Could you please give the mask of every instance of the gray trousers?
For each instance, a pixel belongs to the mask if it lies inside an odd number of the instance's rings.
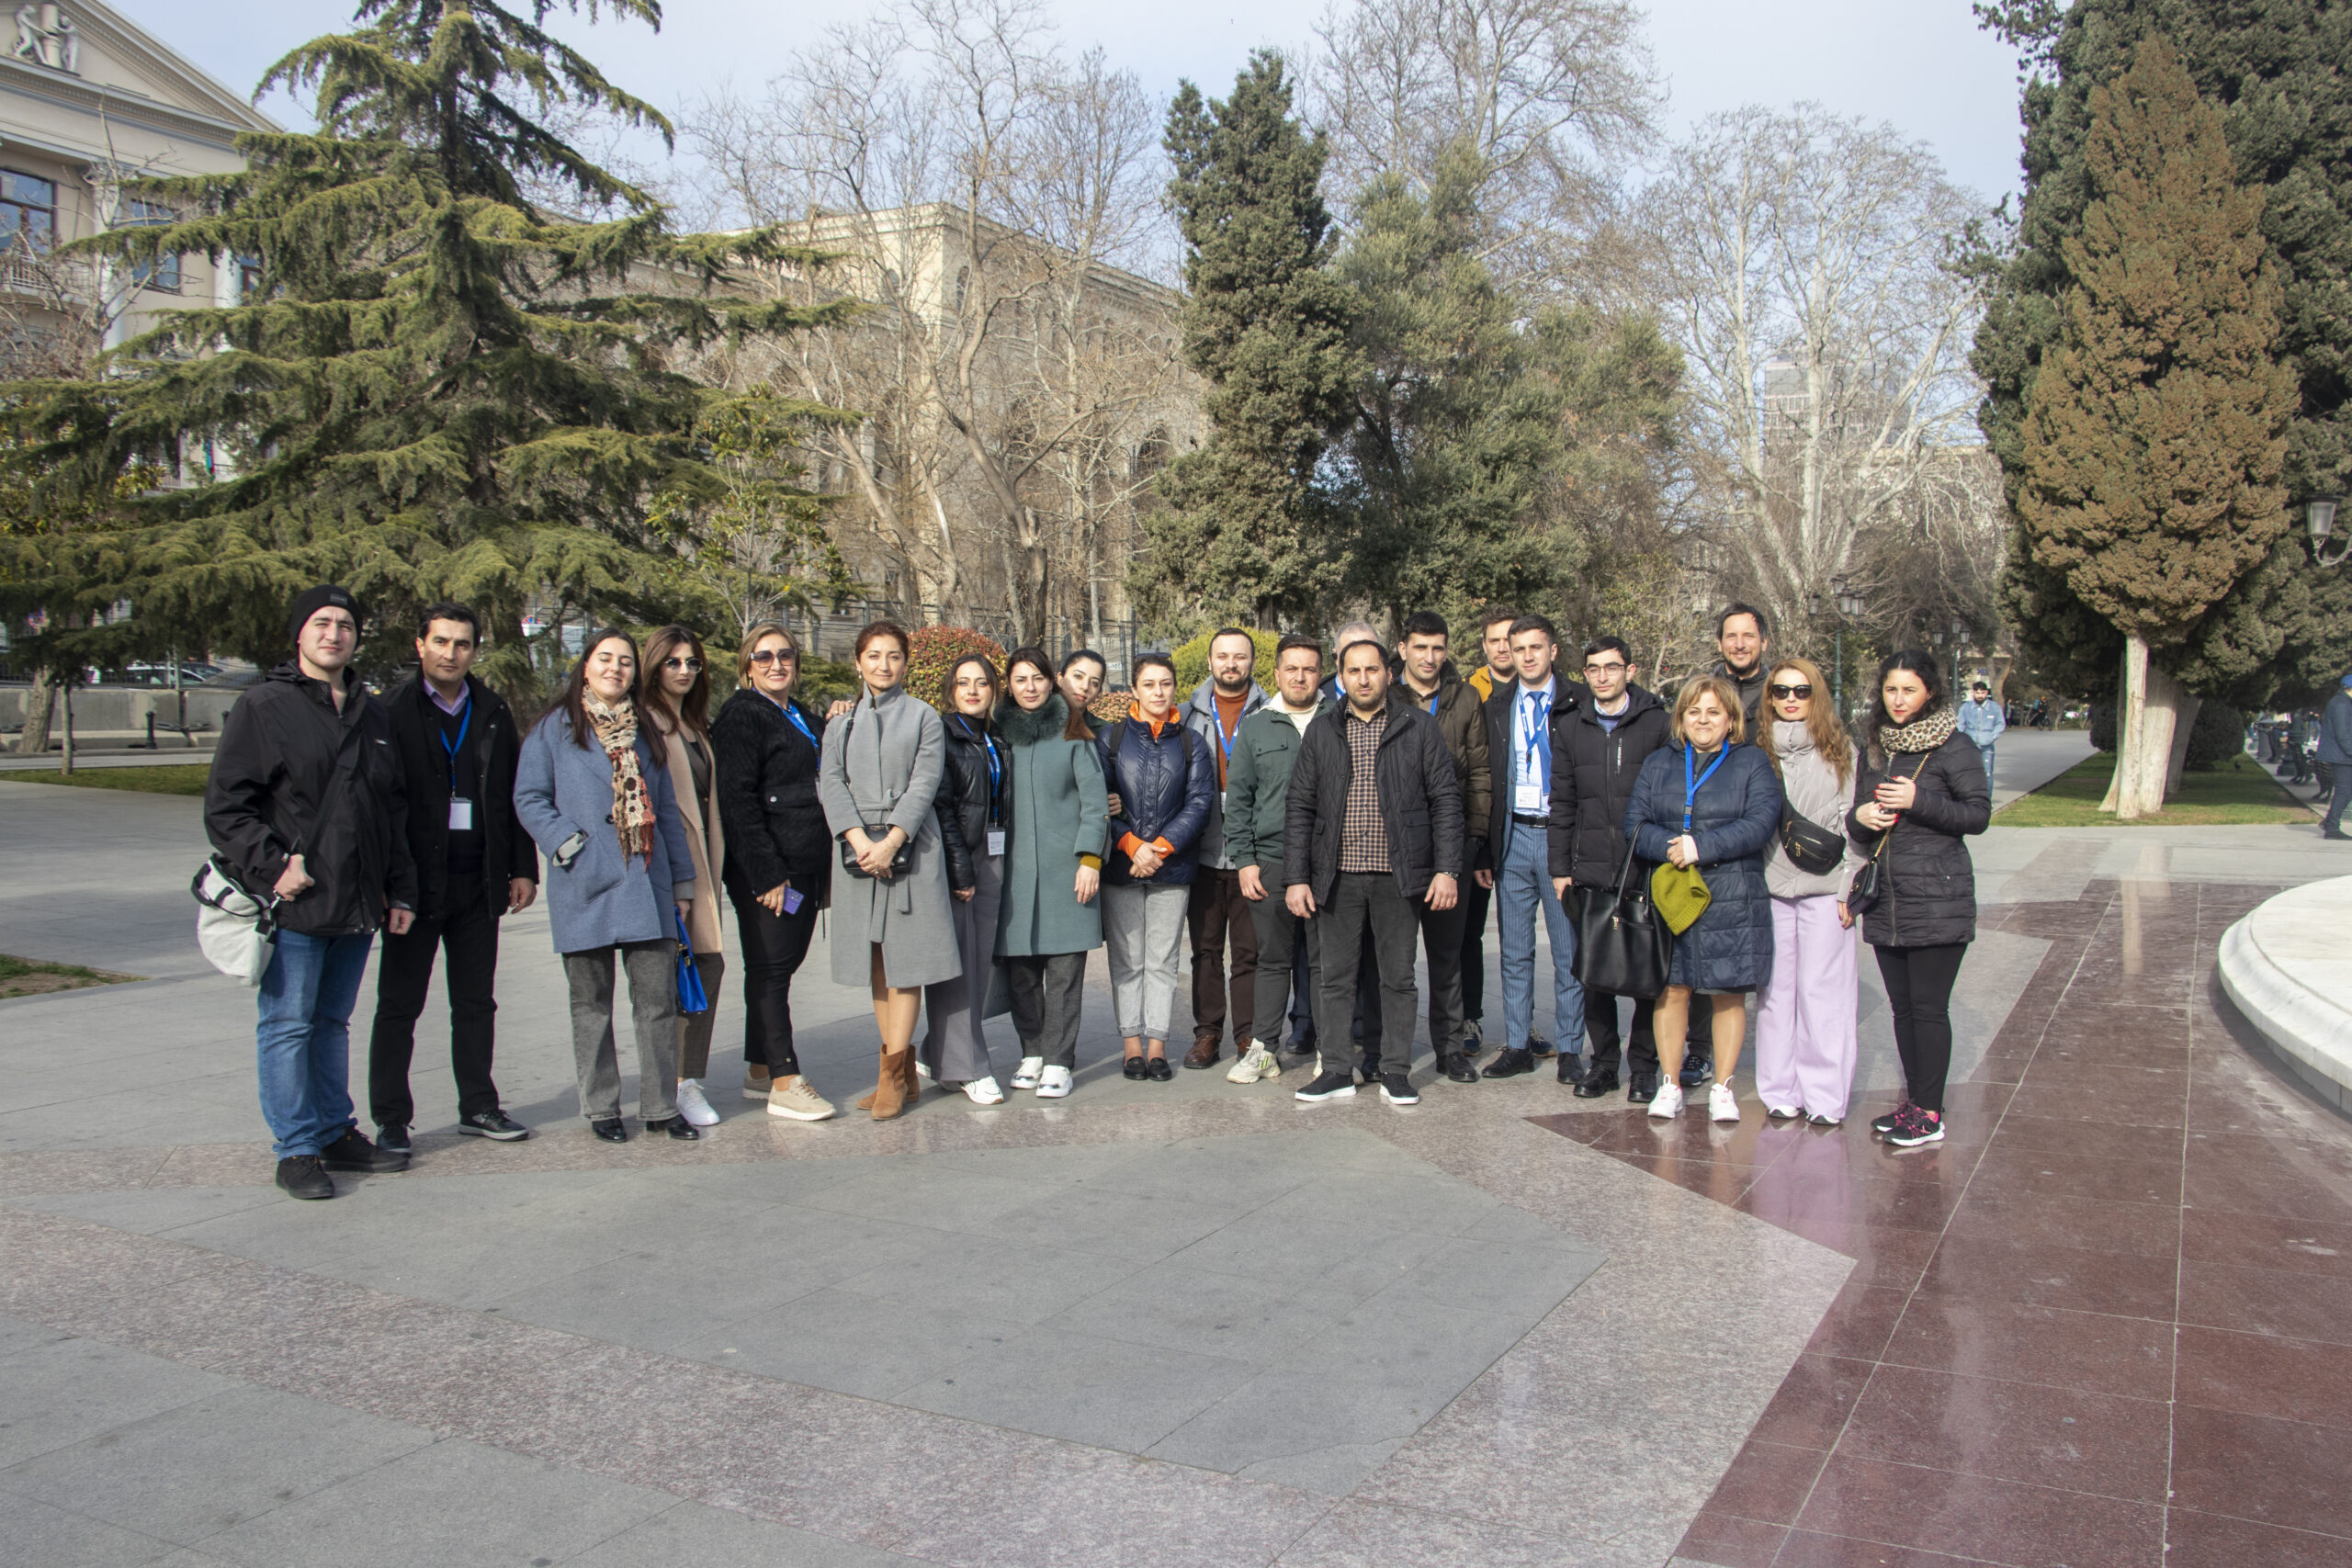
[[[620,1081],[613,1019],[616,951],[620,953],[628,986],[638,1060],[639,1114],[649,1122],[673,1117],[679,1028],[675,969],[677,948],[675,941],[650,941],[564,953],[579,1093],[583,1116],[592,1121],[619,1119]]]
[[[1268,897],[1250,907],[1257,937],[1254,1018],[1260,1043],[1271,1052],[1281,1050],[1280,1030],[1290,1008],[1295,953],[1304,951],[1307,977],[1300,998],[1316,1021],[1314,1034],[1320,1039],[1319,997],[1315,992],[1319,980],[1318,921],[1291,915],[1284,900],[1285,888],[1269,884]]]
[[[1012,1013],[1023,1056],[1040,1056],[1046,1065],[1075,1069],[1076,1047],[1082,1006],[1087,953],[1012,956],[1005,959]]]
[[[1411,1066],[1418,999],[1415,965],[1419,930],[1413,907],[1389,873],[1339,873],[1329,903],[1320,907],[1314,922],[1321,927],[1322,1008],[1318,1015],[1318,1047],[1321,1070],[1353,1077],[1353,1044],[1346,1031],[1323,1027],[1327,1021],[1349,1016],[1354,1004],[1364,933],[1369,931],[1380,982],[1381,1017],[1381,1073],[1408,1074]]]
[[[1176,985],[1179,955],[1189,904],[1189,886],[1127,884],[1104,886],[1101,892],[1109,974],[1117,1031],[1122,1037],[1141,1037],[1164,1043],[1168,1036]]]
[[[994,1076],[982,1026],[993,976],[993,954],[1003,877],[1001,858],[974,855],[975,888],[971,900],[950,899],[949,911],[962,964],[959,976],[923,987],[929,1027],[919,1046],[921,1059],[937,1083],[968,1083]]]

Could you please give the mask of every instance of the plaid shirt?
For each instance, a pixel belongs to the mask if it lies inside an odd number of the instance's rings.
[[[1375,776],[1376,758],[1389,716],[1385,704],[1370,721],[1358,717],[1351,705],[1343,709],[1341,722],[1351,755],[1351,774],[1345,800],[1338,867],[1341,873],[1386,874],[1392,870],[1385,823],[1381,816]]]

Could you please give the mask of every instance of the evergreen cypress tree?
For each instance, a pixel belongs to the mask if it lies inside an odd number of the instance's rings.
[[[30,574],[68,579],[81,605],[131,600],[141,639],[274,657],[283,652],[282,604],[303,585],[331,578],[349,584],[372,610],[369,656],[382,662],[404,654],[410,612],[441,596],[463,598],[485,614],[505,675],[519,673],[526,598],[544,594],[597,616],[649,620],[681,607],[679,574],[648,511],[656,495],[721,494],[690,435],[718,396],[680,368],[696,346],[729,335],[808,329],[843,313],[726,301],[729,266],[753,259],[820,260],[772,235],[676,236],[655,197],[598,166],[533,114],[570,104],[672,135],[667,120],[543,28],[556,0],[535,0],[523,17],[487,0],[362,0],[356,31],[308,42],[271,67],[261,86],[315,87],[317,131],[242,136],[245,173],[139,181],[134,193],[183,215],[175,224],[114,231],[82,243],[124,265],[191,252],[259,269],[243,304],[183,311],[115,354],[92,379],[13,388],[24,463],[48,485],[93,492],[141,462],[191,482],[141,495],[119,526]],[[615,0],[613,11],[659,27],[657,0]]]
[[[1329,150],[1322,136],[1308,137],[1291,115],[1292,92],[1280,54],[1259,50],[1225,102],[1208,101],[1187,81],[1173,100],[1164,138],[1177,170],[1168,190],[1185,244],[1182,329],[1185,361],[1208,381],[1209,440],[1163,471],[1159,488],[1171,507],[1147,519],[1149,547],[1136,580],[1137,595],[1167,614],[1191,610],[1271,626],[1279,618],[1318,619],[1346,579],[1346,560],[1332,534],[1334,516],[1317,490],[1317,465],[1350,414],[1357,365],[1348,341],[1353,304],[1331,265],[1337,240],[1317,187]]]
[[[2162,36],[2143,42],[2133,66],[2111,86],[2094,87],[2083,159],[2089,197],[2079,234],[2063,242],[2070,279],[2054,337],[2025,397],[2018,496],[2021,529],[2033,566],[2123,635],[2125,698],[2116,807],[2126,818],[2161,808],[2181,694],[2167,668],[2245,576],[2267,558],[2287,530],[2281,472],[2294,377],[2276,360],[2278,289],[2264,265],[2263,191],[2239,185],[2218,111],[2206,104]]]

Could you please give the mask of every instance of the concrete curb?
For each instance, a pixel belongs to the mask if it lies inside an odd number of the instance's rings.
[[[2227,929],[2219,944],[2217,971],[2225,994],[2324,1099],[2352,1114],[2352,989],[2326,985],[2328,976],[2278,946],[2308,945],[2314,931],[2330,931],[2338,944],[2350,941],[2341,921],[2324,918],[2329,907],[2352,908],[2352,878],[2337,878],[2279,894]]]

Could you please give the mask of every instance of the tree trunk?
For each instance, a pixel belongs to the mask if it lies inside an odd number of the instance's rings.
[[[2200,712],[2203,699],[2191,695],[2184,695],[2180,702],[2169,754],[2165,783],[2165,797],[2169,799],[2179,793],[2185,773],[2186,756],[2195,724]]]
[[[26,700],[24,725],[16,748],[18,755],[45,755],[49,745],[51,716],[58,682],[54,671],[46,665],[35,668]]]
[[[75,740],[73,706],[74,681],[69,679],[63,685],[61,693],[63,728],[61,773],[71,775],[75,772]],[[79,673],[79,670],[73,672],[76,677]]]
[[[2121,678],[2119,682],[2115,749],[2116,761],[2109,788],[2098,808],[2101,812],[2119,812],[2123,791],[2129,750],[2126,740],[2126,725],[2132,707],[2132,694],[2135,681],[2133,658],[2135,646],[2140,655],[2140,679],[2144,677],[2144,645],[2137,645],[2128,637],[2122,655]]]
[[[2117,812],[2120,819],[2132,820],[2162,810],[2180,713],[2188,699],[2180,684],[2151,660],[2145,639],[2127,635],[2125,653],[2126,694],[2123,713],[2120,716]]]

